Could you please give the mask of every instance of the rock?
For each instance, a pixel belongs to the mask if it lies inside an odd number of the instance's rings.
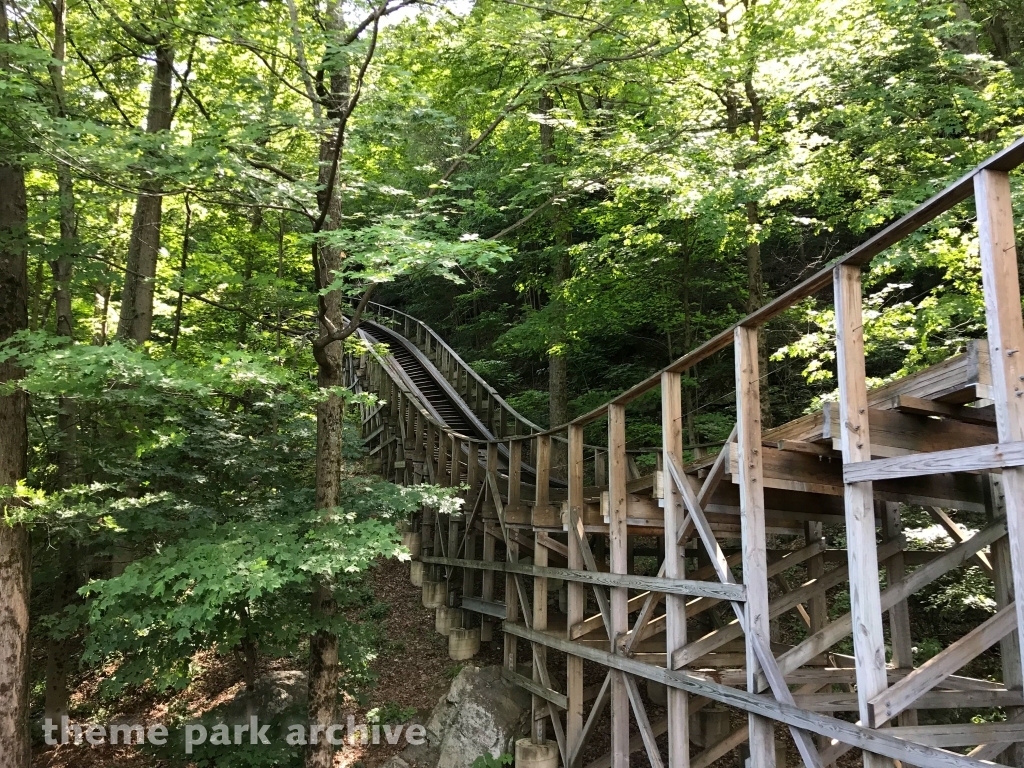
[[[486,753],[496,757],[504,753],[512,753],[517,739],[526,734],[530,712],[530,697],[521,689],[502,679],[500,666],[480,667],[466,666],[456,677],[449,691],[439,700],[426,724],[428,743],[418,747],[408,746],[402,753],[403,758],[414,765],[435,768],[470,768],[475,759]]]
[[[228,723],[245,723],[250,715],[256,715],[263,721],[273,719],[290,710],[298,710],[305,711],[307,700],[307,676],[305,672],[293,670],[270,671],[259,678],[252,693],[241,692],[233,699],[215,710],[218,718]]]
[[[409,763],[400,757],[396,755],[388,759],[380,768],[410,768]]]

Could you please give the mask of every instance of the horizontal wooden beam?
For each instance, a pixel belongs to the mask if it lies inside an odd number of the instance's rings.
[[[1018,723],[1001,723],[961,724],[953,724],[893,727],[885,730],[896,737],[933,747],[954,747],[985,744],[992,742],[1011,743],[1024,741],[1024,728]]]
[[[886,729],[875,730],[780,702],[702,679],[681,670],[669,670],[595,648],[588,647],[541,632],[532,631],[521,625],[505,623],[504,631],[508,634],[615,669],[679,689],[801,729],[922,768],[992,768],[992,764],[895,737]]]
[[[709,597],[738,602],[744,602],[746,592],[742,584],[727,584],[705,581],[670,579],[642,576],[546,567],[499,561],[484,561],[439,557],[422,557],[424,563],[482,570],[489,570],[533,576],[559,579],[602,586],[624,588],[672,594],[689,595],[700,597]]]
[[[568,701],[566,696],[556,691],[550,689],[540,684],[525,676],[511,670],[506,667],[502,667],[502,677],[506,680],[515,684],[527,691],[553,704],[560,709],[565,710],[568,708]]]
[[[906,413],[928,416],[939,416],[965,423],[986,426],[995,426],[994,406],[969,407],[906,395],[897,395],[892,402],[892,407],[896,410]]]
[[[986,471],[1011,467],[1024,466],[1024,441],[963,448],[846,464],[843,469],[844,482],[850,483],[901,479],[929,475],[975,471]]]
[[[504,620],[507,616],[506,604],[502,603],[470,597],[463,597],[461,601],[461,608],[480,614],[489,616]]]

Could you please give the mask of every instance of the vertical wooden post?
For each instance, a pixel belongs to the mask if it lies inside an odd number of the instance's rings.
[[[1012,559],[1007,538],[1003,537],[991,545],[991,558],[996,606],[998,610],[1005,608],[1014,598]],[[1000,654],[1003,684],[1008,690],[1024,691],[1024,676],[1018,636],[1011,632],[1000,642]],[[990,474],[986,504],[989,520],[1005,517],[1006,507],[1000,475]],[[995,761],[1017,768],[1024,768],[1024,743],[1016,743],[1008,749]],[[1008,719],[1021,713],[1022,708],[1008,708],[1006,714]]]
[[[534,456],[535,460],[536,482],[535,507],[541,507],[549,504],[550,466],[551,450],[551,438],[547,435],[538,435],[536,439]]]
[[[748,691],[758,692],[757,674],[761,669],[755,650],[755,637],[760,636],[763,647],[770,647],[769,610],[762,459],[757,328],[738,327],[734,333],[737,410],[737,435],[736,442],[739,477],[743,578],[747,590],[746,615],[746,667]],[[752,768],[775,768],[774,724],[770,719],[750,714],[749,719],[749,743]]]
[[[869,702],[887,688],[886,664],[880,596],[873,487],[871,482],[846,483],[844,493],[851,604],[858,699],[861,722],[868,727],[876,727]],[[844,464],[872,459],[868,418],[860,267],[840,264],[834,271],[836,354],[839,380],[841,439]],[[880,768],[893,765],[893,760],[864,751],[865,768]]]
[[[600,449],[594,449],[594,460],[595,486],[603,487],[607,484],[606,456]]]
[[[507,573],[505,579],[506,622],[515,623],[519,618],[519,599],[514,574]],[[516,636],[504,633],[504,650],[505,666],[512,671],[517,671],[517,659],[518,649]],[[487,445],[487,455],[486,472],[496,478],[498,471],[498,444],[490,441]],[[519,560],[519,545],[510,537],[505,540],[507,560],[514,563]],[[500,507],[500,500],[494,499],[495,507]],[[491,487],[490,482],[485,482],[485,491]],[[504,521],[500,527],[505,531]]]
[[[511,440],[508,447],[509,455],[507,509],[518,511],[521,505],[522,459],[522,445],[520,441]]]
[[[825,594],[820,593],[808,600],[807,606],[810,622],[809,633],[814,634],[827,624],[827,604]],[[806,563],[808,580],[821,578],[824,574],[824,553],[810,557]],[[823,527],[821,522],[805,522],[805,543],[809,545],[822,539],[823,535]]]
[[[496,539],[492,534],[497,526],[491,521],[484,521],[484,528],[482,550],[482,557],[485,562],[493,562],[495,558]],[[494,571],[484,570],[481,577],[481,598],[488,603],[494,600]],[[481,641],[490,641],[493,636],[493,621],[487,617],[481,620]]]
[[[467,505],[471,508],[475,504],[477,494],[483,492],[482,488],[478,488],[482,482],[480,476],[479,449],[479,444],[473,441],[467,441],[467,465],[466,482],[470,489],[466,496],[467,500]]]
[[[904,600],[896,604],[888,611],[893,663],[896,668],[908,671],[913,670],[913,645],[908,602]],[[902,535],[902,522],[898,503],[890,502],[877,502],[883,526],[883,541],[888,542],[900,539]],[[906,576],[905,559],[901,548],[900,552],[887,559],[885,563],[887,584],[893,584]],[[912,726],[918,724],[917,709],[908,709],[899,714],[897,722],[901,726]]]
[[[475,560],[477,556],[477,536],[476,529],[467,527],[465,538],[465,548],[462,557],[468,560]],[[475,575],[475,569],[471,568],[463,568],[462,591],[462,598],[473,597],[473,591]]]
[[[450,482],[451,486],[455,487],[459,486],[462,481],[462,459],[464,442],[456,437],[452,436],[451,441],[451,465]]]
[[[568,429],[568,503],[570,512],[567,524],[575,527],[580,539],[586,535],[582,528],[583,500],[583,426],[571,424]],[[566,713],[567,752],[578,755],[583,726],[583,661],[579,657],[567,655],[567,695],[568,705]],[[566,639],[570,639],[571,627],[584,619],[586,599],[586,586],[578,582],[568,582],[568,609]],[[581,547],[571,529],[568,536],[568,568],[575,570],[585,570]],[[577,759],[576,764],[566,768],[579,768],[581,760]]]
[[[627,562],[627,468],[625,418],[625,406],[612,404],[608,406],[610,554],[610,573],[626,574]],[[613,672],[611,691],[611,768],[629,768],[629,704],[627,687],[622,673]],[[628,627],[628,589],[613,586],[610,590],[611,651],[616,654],[621,652],[621,640]]]
[[[1000,443],[1024,440],[1024,327],[1021,314],[1021,299],[1009,176],[1006,172],[984,170],[974,177],[983,286],[985,299],[994,406]],[[1009,670],[1020,677],[1021,655],[1024,650],[1024,468],[1003,469],[1001,477],[1003,504],[1005,508],[1008,533],[1006,544],[999,545],[1009,551],[1012,584],[1003,583],[1004,597],[1011,599],[1016,594],[1017,630],[1016,662]],[[1024,760],[1019,749],[1014,759]]]
[[[679,464],[683,464],[682,408],[681,377],[679,373],[667,372],[661,376],[663,455],[674,458]],[[664,492],[664,524],[666,535],[660,538],[664,541],[664,565],[665,577],[671,579],[684,579],[686,572],[685,550],[678,541],[676,534],[685,514],[684,504],[673,482],[666,482]],[[669,754],[668,768],[689,768],[689,734],[688,693],[672,687],[667,687]],[[673,670],[673,653],[687,643],[685,597],[678,595],[666,595],[666,667]]]
[[[548,579],[544,576],[533,576],[533,630],[538,631],[546,631],[548,622]],[[547,711],[547,701],[535,695],[532,698],[532,724],[531,735],[533,743],[542,744],[546,742]],[[533,681],[542,685],[540,666],[546,663],[547,649],[543,644],[535,643],[532,648],[533,657]],[[548,567],[548,548],[541,543],[543,533],[536,530],[534,540],[534,565],[541,567]]]

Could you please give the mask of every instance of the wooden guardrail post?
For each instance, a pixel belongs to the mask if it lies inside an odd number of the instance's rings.
[[[586,535],[582,530],[583,500],[583,426],[573,424],[568,427],[568,500],[569,514],[566,524],[577,527],[577,535],[570,530],[568,537],[568,569],[584,570],[585,564],[579,540]],[[567,658],[566,674],[567,682],[566,739],[569,755],[579,755],[583,728],[583,659],[570,654]],[[568,602],[566,638],[570,639],[571,628],[584,619],[586,603],[586,586],[581,583],[571,581],[568,585]],[[580,762],[578,758],[575,763],[566,768],[579,768]]]
[[[616,574],[627,574],[627,467],[625,417],[625,406],[613,404],[608,406],[609,500],[609,520],[610,572]],[[629,716],[630,708],[627,685],[623,673],[613,671],[611,691],[611,768],[629,768]],[[628,589],[613,586],[610,590],[611,653],[620,654],[620,643],[628,628]]]
[[[1001,443],[1024,440],[1024,325],[1022,321],[1019,276],[1009,175],[1002,171],[981,170],[974,178],[983,287],[985,299],[993,394],[998,436]],[[1017,629],[1016,642],[1004,640],[1002,650],[1006,687],[1021,689],[1024,645],[1024,468],[1003,469],[1000,480],[1002,505],[1006,514],[1008,533],[1007,546],[993,549],[993,557],[999,556],[999,566],[995,571],[997,591],[1003,593],[1004,600],[1016,593]],[[1008,755],[1018,767],[1024,765],[1024,744],[1018,744]],[[1013,586],[1007,583],[1007,564],[1012,575]],[[1007,549],[1010,563],[1005,563]]]
[[[757,674],[762,669],[754,645],[758,642],[770,649],[769,606],[765,529],[763,475],[761,453],[761,425],[757,327],[737,327],[734,335],[735,355],[737,430],[736,444],[739,481],[743,573],[743,580],[747,590],[746,612],[746,666],[748,691],[758,692]],[[752,768],[775,768],[774,721],[751,713],[748,717],[749,743]]]
[[[681,374],[666,371],[661,378],[663,455],[675,459],[679,465],[683,465],[682,405]],[[665,578],[681,579],[686,577],[686,561],[684,545],[679,542],[676,534],[685,515],[685,506],[674,483],[666,481],[664,492],[664,555]],[[689,768],[689,730],[688,693],[669,686],[667,694],[669,754],[668,768]],[[687,642],[685,596],[665,595],[666,668],[674,669],[673,654]]]
[[[869,482],[844,483],[846,529],[858,701],[862,723],[875,728],[870,702],[887,688],[887,676],[878,570],[873,484]],[[834,269],[836,352],[839,383],[841,438],[844,465],[871,460],[871,449],[867,403],[862,302],[861,271],[858,266],[840,265]],[[885,768],[893,765],[892,760],[870,752],[864,752],[864,768]]]

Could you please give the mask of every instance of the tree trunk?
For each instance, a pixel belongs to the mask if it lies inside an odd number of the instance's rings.
[[[324,67],[331,73],[327,127],[320,136],[318,205],[320,212],[326,212],[321,231],[333,231],[342,227],[342,205],[336,187],[328,196],[327,187],[333,170],[340,161],[335,152],[335,126],[349,99],[350,73],[347,64],[335,61]],[[316,509],[326,511],[338,506],[342,461],[343,400],[332,394],[317,404]],[[308,714],[310,726],[328,726],[336,722],[338,686],[340,675],[338,656],[338,637],[329,631],[321,630],[311,636],[308,685]],[[317,357],[319,388],[324,389],[343,386],[342,344],[334,343],[325,347]],[[315,580],[311,596],[311,609],[315,620],[326,623],[337,611],[333,581],[321,576]],[[317,290],[329,284],[342,265],[342,253],[336,248],[319,242],[314,245]],[[318,743],[307,745],[305,768],[333,768],[335,747],[323,738]],[[336,329],[344,326],[340,293],[335,291],[321,297],[323,313]],[[331,3],[326,21],[329,34],[341,35],[345,27],[341,3]],[[321,335],[329,335],[329,327],[321,321],[319,331]],[[332,59],[338,55],[334,50]]]
[[[556,208],[552,212],[555,240],[551,267],[552,285],[550,302],[551,344],[548,356],[549,422],[551,427],[567,423],[569,419],[568,398],[568,362],[565,346],[566,338],[564,301],[561,294],[565,281],[570,277],[571,263],[568,249],[569,239],[564,220]],[[557,162],[554,150],[554,126],[541,122],[539,127],[540,135],[541,161],[545,166],[553,166]],[[555,440],[552,445],[551,475],[560,478],[567,477],[568,445]],[[541,93],[538,103],[539,113],[548,118],[553,107],[553,99],[547,91]]]
[[[31,764],[28,702],[29,662],[30,541],[27,528],[22,525],[8,525],[0,518],[0,768],[27,768]],[[26,243],[27,225],[27,206],[24,171],[16,165],[0,165],[0,294],[5,298],[0,304],[0,342],[28,327],[28,288]],[[13,487],[27,475],[27,395],[20,390],[0,398],[0,486]],[[1,361],[0,383],[20,378],[21,372],[12,361]],[[0,44],[9,42],[6,4],[0,1]],[[8,61],[0,57],[0,70],[8,70]],[[5,510],[14,501],[8,498],[0,503]]]
[[[159,183],[143,183],[144,192],[138,196],[131,231],[117,338],[142,343],[148,340],[152,329],[154,285],[161,233],[162,197]],[[153,134],[170,129],[172,116],[172,88],[174,49],[167,43],[155,47],[156,63],[151,86],[146,127],[146,133]]]
[[[56,170],[58,189],[60,238],[58,255],[50,263],[54,283],[55,325],[57,335],[65,338],[69,344],[73,342],[74,326],[71,286],[74,258],[78,250],[76,213],[73,178],[67,166],[58,163]],[[68,640],[49,638],[47,642],[47,655],[44,716],[57,724],[68,711],[67,671],[69,664]],[[57,486],[63,489],[75,484],[77,472],[77,441],[78,421],[76,404],[72,398],[61,397],[58,406]],[[51,6],[54,29],[52,59],[49,69],[53,88],[53,112],[58,119],[66,117],[64,78],[64,62],[66,55],[66,3],[62,0],[55,0]],[[77,547],[72,541],[63,546],[59,567],[61,571],[54,589],[53,612],[60,613],[73,598],[77,587]]]

